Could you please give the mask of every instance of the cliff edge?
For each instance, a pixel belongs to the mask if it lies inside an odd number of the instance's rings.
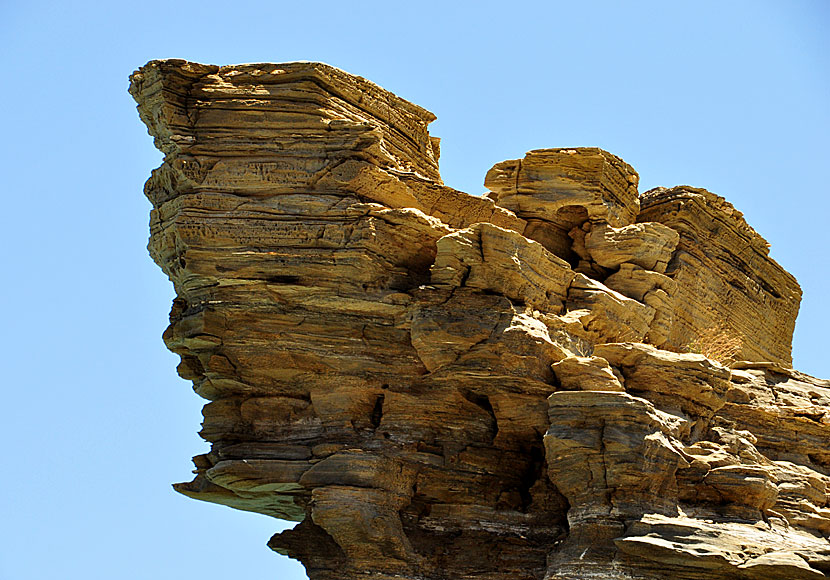
[[[619,157],[597,148],[546,148],[495,165],[484,178],[489,194],[478,198],[442,185],[438,168],[439,141],[426,130],[434,115],[357,76],[317,62],[213,66],[167,59],[150,62],[132,75],[130,88],[142,119],[165,158],[144,186],[152,205],[149,251],[177,290],[164,343],[182,358],[178,371],[207,402],[200,435],[212,445],[210,453],[195,457],[196,479],[174,487],[186,496],[298,522],[296,528],[271,537],[270,548],[302,561],[311,580],[372,579],[576,580],[581,579],[816,579],[830,576],[830,383],[791,369],[791,340],[801,294],[797,281],[769,256],[767,243],[723,197],[687,185],[638,193],[638,173]]]

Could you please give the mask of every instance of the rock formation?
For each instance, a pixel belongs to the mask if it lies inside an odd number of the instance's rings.
[[[638,173],[618,157],[596,148],[538,150],[495,166],[486,175],[487,196],[474,197],[442,185],[438,170],[439,144],[426,130],[434,115],[361,78],[318,63],[254,64],[221,67],[169,60],[150,62],[132,75],[130,90],[164,160],[145,184],[152,205],[149,251],[177,291],[164,341],[181,359],[178,371],[207,402],[201,434],[211,445],[210,453],[194,457],[196,479],[174,487],[187,496],[298,522],[295,528],[270,538],[271,549],[301,560],[312,580],[363,579],[810,579],[830,576],[830,384],[791,369],[790,344],[801,293],[796,281],[768,256],[767,245],[732,206],[713,193],[684,186],[638,194]]]

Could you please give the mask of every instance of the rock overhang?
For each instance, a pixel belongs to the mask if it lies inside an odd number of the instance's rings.
[[[435,116],[361,78],[319,63],[250,64],[221,67],[172,60],[153,61],[132,76],[131,92],[165,159],[144,188],[152,203],[150,251],[178,291],[165,341],[183,359],[178,371],[208,403],[202,432],[212,451],[195,459],[196,479],[176,487],[185,495],[302,523],[270,541],[271,548],[301,559],[312,577],[497,578],[665,577],[706,578],[822,577],[828,568],[830,384],[789,370],[791,335],[801,293],[794,279],[769,258],[765,243],[721,197],[689,186],[637,194],[637,171],[598,147],[533,150],[522,159],[496,164],[484,181],[492,193],[478,199],[440,183],[437,141],[426,129]]]

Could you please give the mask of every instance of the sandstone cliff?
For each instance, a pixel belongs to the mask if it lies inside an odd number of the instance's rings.
[[[830,576],[830,384],[791,369],[790,343],[801,292],[795,280],[769,257],[766,243],[729,203],[709,192],[684,186],[638,194],[638,173],[618,157],[596,148],[538,150],[492,167],[484,181],[490,193],[480,199],[442,185],[438,171],[439,143],[426,129],[435,116],[363,79],[319,63],[213,66],[171,60],[150,62],[132,75],[130,90],[164,160],[144,187],[152,204],[149,251],[177,289],[164,341],[181,359],[178,371],[207,401],[201,434],[212,450],[194,458],[196,478],[175,488],[191,497],[299,522],[294,529],[270,538],[271,549],[301,560],[311,579],[473,579],[810,579]]]

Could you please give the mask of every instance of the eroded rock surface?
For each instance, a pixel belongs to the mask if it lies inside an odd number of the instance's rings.
[[[666,272],[677,284],[675,318],[666,346],[679,348],[714,329],[735,341],[738,347],[737,359],[774,361],[788,366],[792,364],[791,341],[802,292],[795,278],[769,257],[769,244],[746,223],[741,213],[720,196],[699,188],[679,186],[671,189],[657,188],[642,195],[638,221],[658,222],[672,228],[680,235],[679,242]]]
[[[435,116],[363,79],[319,63],[255,64],[220,67],[170,60],[150,62],[130,77],[139,112],[166,158],[144,187],[152,205],[150,251],[177,291],[164,341],[181,359],[178,371],[207,402],[201,434],[212,446],[209,453],[195,457],[196,478],[175,488],[190,497],[299,522],[295,528],[270,538],[271,549],[301,560],[311,579],[700,579],[824,578],[830,573],[830,383],[790,369],[790,342],[800,296],[797,282],[769,257],[765,243],[721,197],[687,187],[637,194],[638,174],[616,156],[596,148],[538,150],[496,165],[485,177],[490,195],[475,198],[440,183],[437,140],[426,129]]]

